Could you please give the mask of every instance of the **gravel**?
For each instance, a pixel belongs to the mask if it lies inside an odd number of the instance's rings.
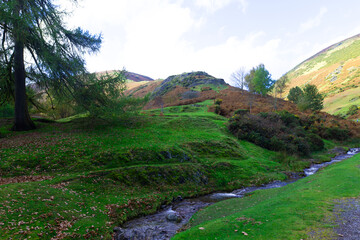
[[[336,218],[335,222],[339,225],[335,230],[338,235],[338,239],[347,240],[360,240],[360,199],[346,199],[344,200],[337,200],[337,204],[335,206],[334,210]]]

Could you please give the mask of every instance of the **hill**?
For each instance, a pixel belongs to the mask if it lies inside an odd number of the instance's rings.
[[[214,93],[230,87],[223,79],[216,78],[204,72],[199,71],[195,72],[192,72],[169,76],[169,77],[162,81],[155,81],[144,84],[136,88],[130,89],[126,94],[137,97],[142,97],[149,93],[151,97],[150,102],[145,107],[145,109],[150,109],[159,108],[163,106],[171,106],[182,105],[182,102],[186,100],[196,99],[195,102],[203,101],[208,99],[212,99],[214,97],[204,97],[205,93],[209,91]]]
[[[147,76],[142,75],[137,73],[131,72],[126,72],[126,77],[128,81],[127,81],[126,85],[128,90],[131,89],[138,87],[146,83],[154,81],[155,80]],[[96,73],[101,75],[106,73],[110,74],[114,72],[116,70],[109,70],[111,71],[106,71],[98,72]]]
[[[127,79],[136,82],[145,82],[152,81],[155,80],[151,78],[137,73],[129,72],[127,70],[126,75]],[[107,73],[110,74],[117,70],[109,70],[111,71],[107,71],[97,72],[97,74],[103,74]]]
[[[239,109],[249,110],[253,114],[264,112],[280,111],[284,110],[301,117],[305,118],[309,116],[314,116],[311,110],[305,111],[299,111],[296,105],[291,102],[269,96],[263,96],[251,94],[247,91],[226,84],[222,79],[218,79],[204,72],[194,72],[190,73],[185,73],[171,76],[164,80],[159,80],[146,83],[136,88],[128,90],[126,94],[137,97],[143,97],[148,94],[151,94],[151,99],[144,108],[144,110],[158,109],[156,114],[160,114],[160,107],[187,106],[185,105],[197,106],[197,104],[211,99],[213,104],[209,104],[207,108],[209,112],[217,112],[221,115],[228,118],[232,116]],[[357,124],[323,112],[318,114],[319,121],[327,127],[337,127],[349,129],[352,136],[360,136]],[[221,100],[220,108],[216,111],[215,100]]]
[[[317,86],[320,92],[324,94],[325,98],[324,103],[324,111],[333,114],[345,114],[351,105],[360,105],[360,88],[358,88],[360,81],[360,35],[357,35],[333,45],[321,51],[303,62],[287,73],[289,80],[285,93],[286,95],[290,88],[297,86],[303,86],[306,84],[313,84]],[[359,116],[356,115],[351,118],[356,118]]]

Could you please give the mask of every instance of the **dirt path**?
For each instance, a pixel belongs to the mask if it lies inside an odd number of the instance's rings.
[[[343,200],[338,200],[335,206],[334,210],[336,218],[336,222],[339,226],[334,231],[339,235],[338,239],[347,240],[360,240],[360,199],[345,199]]]

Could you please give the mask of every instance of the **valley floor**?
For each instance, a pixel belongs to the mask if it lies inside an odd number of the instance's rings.
[[[5,239],[110,239],[113,234],[113,228],[135,217],[156,212],[163,204],[169,204],[180,195],[184,198],[197,196],[216,191],[228,191],[238,188],[286,179],[291,173],[300,171],[315,161],[326,161],[334,154],[317,153],[310,159],[302,159],[266,150],[246,141],[240,141],[228,133],[226,126],[226,118],[207,112],[211,100],[195,106],[182,106],[166,108],[163,115],[157,110],[149,111],[140,117],[136,117],[111,124],[84,118],[52,123],[37,121],[38,129],[24,133],[8,132],[11,122],[7,120],[1,120],[0,137],[0,235]],[[284,189],[257,193],[243,200],[230,200],[199,212],[190,225],[195,227],[175,237],[181,239],[205,239],[209,236],[219,236],[219,239],[239,237],[242,231],[258,239],[275,236],[279,239],[290,234],[303,237],[315,223],[324,217],[323,212],[333,207],[332,200],[356,195],[357,176],[359,167],[349,172],[345,169],[341,174],[324,183],[318,183],[315,177]],[[335,145],[327,140],[326,145],[327,150],[332,149]],[[270,230],[280,225],[279,231]],[[328,170],[318,175],[323,177]],[[315,195],[327,198],[316,199]],[[199,226],[203,226],[205,230],[199,230]],[[336,191],[333,185],[339,185]],[[326,229],[325,224],[319,227]]]

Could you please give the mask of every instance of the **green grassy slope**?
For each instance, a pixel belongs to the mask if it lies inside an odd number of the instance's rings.
[[[218,190],[230,190],[246,186],[260,184],[278,179],[285,179],[288,172],[297,171],[309,165],[311,161],[283,156],[263,149],[247,142],[239,141],[228,133],[225,125],[227,119],[206,111],[211,101],[194,105],[164,108],[164,116],[160,115],[160,109],[147,112],[143,116],[112,124],[81,118],[55,123],[38,123],[39,129],[23,133],[6,131],[12,122],[2,120],[0,144],[0,235],[4,238],[22,239],[29,238],[50,239],[54,237],[68,239],[90,239],[111,238],[112,228],[133,217],[154,212],[163,204],[169,203],[179,195],[189,197],[207,193]]]
[[[193,218],[191,222],[192,228],[175,236],[174,239],[337,239],[337,235],[333,229],[335,225],[334,221],[333,208],[336,199],[359,197],[360,193],[360,154],[352,158],[330,166],[313,175],[281,188],[257,191],[250,195],[242,199],[233,199],[217,203],[197,213]]]
[[[333,45],[306,60],[287,73],[289,80],[289,82],[284,95],[287,95],[290,88],[297,86],[303,86],[306,84],[313,84],[317,86],[321,93],[325,94],[325,106],[324,111],[334,114],[343,113],[353,104],[358,104],[350,101],[344,102],[339,100],[341,96],[346,95],[351,99],[358,96],[360,93],[358,86],[360,82],[360,34]]]

